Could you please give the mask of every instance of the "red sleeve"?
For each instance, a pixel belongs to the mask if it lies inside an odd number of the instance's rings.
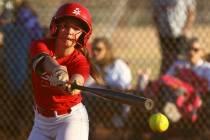
[[[85,81],[86,81],[88,77],[90,72],[90,68],[89,63],[86,59],[87,58],[81,57],[82,58],[78,61],[76,63],[72,69],[70,70],[73,76],[73,74],[80,74],[84,77]]]
[[[50,54],[50,51],[48,47],[44,41],[38,40],[40,41],[33,41],[30,46],[29,55],[30,55],[30,59],[32,59],[38,55],[39,54],[43,53]]]

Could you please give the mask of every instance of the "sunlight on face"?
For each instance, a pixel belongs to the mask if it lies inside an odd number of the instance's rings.
[[[65,46],[69,47],[76,46],[74,45],[78,42],[77,41],[83,32],[81,28],[77,22],[76,20],[70,19],[66,19],[62,21],[61,21],[58,26],[59,29],[58,34],[58,39],[64,42]]]

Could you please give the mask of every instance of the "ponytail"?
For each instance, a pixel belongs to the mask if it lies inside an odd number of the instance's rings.
[[[97,84],[101,85],[105,85],[105,83],[104,79],[103,79],[101,74],[100,73],[99,69],[96,67],[96,65],[90,56],[90,55],[86,47],[83,47],[79,48],[79,51],[85,56],[88,61],[90,65],[90,75],[93,77]]]

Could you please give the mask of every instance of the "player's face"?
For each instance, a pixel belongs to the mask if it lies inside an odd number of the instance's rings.
[[[77,20],[71,19],[65,19],[61,21],[58,26],[58,39],[62,41],[63,43],[64,41],[65,46],[69,47],[74,46],[75,46],[75,43],[76,45],[78,39],[81,35],[83,31],[80,27],[80,25]]]
[[[198,62],[201,58],[202,60],[203,53],[202,49],[199,44],[200,43],[197,42],[193,43],[194,44],[190,47],[189,52],[189,59],[191,62],[192,63],[197,63],[197,60]]]
[[[96,61],[100,61],[101,60],[105,57],[106,51],[106,47],[104,43],[103,42],[99,42],[96,44],[97,45],[93,47],[93,57],[94,57]]]

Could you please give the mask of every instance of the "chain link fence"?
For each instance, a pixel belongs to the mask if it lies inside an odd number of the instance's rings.
[[[121,0],[117,1],[109,0],[77,0],[88,7],[93,17],[93,33],[90,42],[96,37],[101,36],[105,36],[110,39],[113,44],[113,48],[116,56],[126,60],[129,64],[132,71],[133,79],[132,83],[134,87],[138,78],[137,73],[138,69],[151,69],[151,75],[150,80],[155,80],[159,78],[161,58],[159,39],[157,33],[152,17],[152,8],[151,1],[143,0]],[[210,123],[209,119],[210,113],[210,96],[207,94],[201,94],[202,106],[198,113],[199,115],[198,120],[194,123],[184,118],[175,123],[171,121],[169,130],[164,133],[155,133],[150,130],[147,122],[150,115],[159,112],[163,112],[163,108],[170,99],[170,90],[165,87],[159,87],[158,96],[153,98],[155,101],[155,108],[151,111],[147,111],[141,107],[132,107],[124,106],[127,110],[125,117],[118,118],[121,114],[121,105],[97,97],[84,94],[84,103],[87,107],[90,119],[90,140],[100,140],[104,139],[109,140],[146,140],[173,139],[206,140],[210,139]],[[33,124],[33,98],[32,87],[30,79],[30,71],[28,67],[27,57],[28,45],[31,39],[32,34],[28,34],[18,26],[14,25],[16,27],[9,26],[8,34],[3,36],[3,45],[1,42],[0,55],[0,61],[1,65],[0,74],[0,117],[0,140],[20,140],[27,139]],[[210,16],[209,12],[210,0],[198,0],[196,8],[196,21],[192,28],[192,36],[198,37],[202,45],[209,52],[210,41],[208,35],[210,31]],[[66,0],[46,0],[42,1],[38,0],[28,0],[29,3],[39,17],[39,21],[45,35],[48,35],[48,29],[51,18],[58,6],[65,2],[71,2]],[[0,11],[2,12],[5,5],[8,0],[0,1]],[[5,39],[10,45],[5,45]],[[14,47],[9,49],[4,49],[7,47]],[[138,96],[142,94],[135,92]]]

